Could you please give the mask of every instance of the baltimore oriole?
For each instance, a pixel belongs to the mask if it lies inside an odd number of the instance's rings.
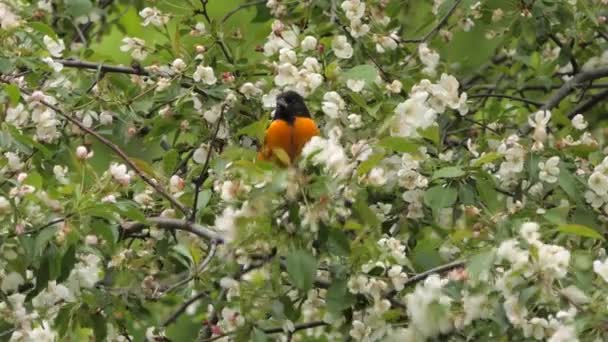
[[[258,154],[258,160],[273,161],[281,165],[292,163],[298,158],[305,144],[314,136],[319,135],[319,130],[314,120],[312,119],[301,95],[293,91],[286,91],[276,96],[276,107],[274,117],[266,132],[264,143]],[[280,157],[280,150],[283,150],[285,155],[289,157],[289,162]]]

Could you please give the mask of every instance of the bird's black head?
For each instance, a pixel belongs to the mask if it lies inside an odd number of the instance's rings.
[[[310,114],[307,108],[301,95],[294,91],[287,91],[280,94],[276,96],[276,107],[275,111],[274,120],[281,119],[291,123],[294,121],[296,116],[303,117],[310,117]]]

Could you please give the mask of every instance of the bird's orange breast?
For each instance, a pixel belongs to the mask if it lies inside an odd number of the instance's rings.
[[[305,144],[314,136],[319,135],[319,129],[312,118],[302,117],[296,117],[292,125],[283,120],[274,120],[267,129],[264,144],[258,155],[258,159],[270,161],[274,160],[282,164],[286,163],[278,161],[273,150],[280,148],[288,155],[291,162],[295,161],[299,156]]]

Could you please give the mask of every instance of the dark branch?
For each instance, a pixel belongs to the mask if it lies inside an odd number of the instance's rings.
[[[246,8],[253,6],[257,6],[257,5],[266,3],[266,0],[258,0],[256,1],[252,1],[241,5],[228,12],[222,19],[222,23],[224,23],[233,15],[239,11]]]
[[[568,118],[572,118],[578,114],[581,114],[591,109],[595,106],[608,98],[608,89],[598,93],[589,98],[587,101],[579,103],[575,108],[570,111],[567,115]]]
[[[422,43],[433,37],[444,25],[446,25],[450,17],[452,16],[456,9],[463,0],[456,0],[452,6],[448,11],[444,17],[440,20],[436,26],[421,38],[411,39],[405,39],[400,41],[400,43]]]
[[[194,296],[184,303],[172,314],[161,324],[162,327],[166,327],[174,322],[178,319],[180,315],[184,313],[188,307],[189,306],[200,299],[209,295],[205,292],[201,292]]]
[[[180,230],[188,232],[198,236],[204,239],[212,241],[216,243],[223,243],[223,239],[221,235],[205,226],[184,220],[160,217],[151,217],[146,219],[146,222],[129,222],[121,225],[124,230],[130,232],[135,232],[150,226],[153,225],[158,227],[158,228],[170,230]]]
[[[217,120],[217,124],[213,133],[209,146],[207,154],[203,168],[201,172],[197,178],[193,182],[195,186],[194,193],[194,198],[192,207],[193,209],[189,218],[189,222],[194,222],[196,218],[198,203],[200,189],[202,185],[208,177],[209,164],[213,150],[213,146],[216,140],[224,115],[226,109],[226,105],[221,106],[221,113]]]
[[[149,75],[149,72],[141,68],[120,66],[109,65],[90,62],[72,59],[56,59],[55,61],[67,67],[77,68],[82,69],[99,70],[102,72],[118,73],[140,75]]]

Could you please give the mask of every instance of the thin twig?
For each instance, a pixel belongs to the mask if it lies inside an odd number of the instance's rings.
[[[302,323],[294,325],[294,330],[290,332],[293,332],[313,328],[321,326],[325,326],[329,324],[323,321],[311,321],[313,322]],[[267,329],[263,329],[262,331],[267,334],[272,334],[285,332],[284,331],[282,327],[276,327],[278,328]]]
[[[228,12],[223,18],[221,22],[224,23],[233,15],[239,11],[246,8],[253,6],[257,6],[257,5],[266,3],[266,0],[255,0],[257,1],[252,1],[241,5]]]
[[[410,278],[404,283],[404,287],[407,287],[417,283],[418,282],[425,279],[431,275],[436,274],[443,273],[452,269],[464,266],[465,262],[464,260],[459,260],[453,262],[436,267],[415,275]]]
[[[85,61],[74,59],[55,59],[55,61],[61,64],[66,67],[70,67],[74,68],[83,69],[100,70],[101,72],[118,73],[140,75],[144,76],[149,75],[149,72],[142,68],[136,67],[131,67],[110,65],[101,63],[97,63]]]
[[[456,9],[463,0],[456,0],[452,6],[448,11],[445,16],[441,19],[435,27],[426,34],[420,38],[412,39],[406,39],[400,40],[400,43],[422,43],[433,37],[448,21],[451,16],[452,16]]]
[[[539,107],[543,105],[541,102],[539,102],[531,100],[521,97],[511,96],[513,95],[499,94],[486,93],[482,94],[474,94],[467,96],[470,98],[499,98],[508,99],[521,102]]]
[[[210,263],[216,252],[218,243],[212,243],[208,253],[206,257],[192,274],[186,278],[178,282],[170,287],[164,291],[164,294],[167,294],[188,283],[196,277],[203,273],[207,267]]]
[[[170,230],[180,230],[188,232],[210,241],[217,243],[223,243],[223,239],[221,235],[215,231],[208,228],[208,227],[185,220],[161,217],[150,217],[146,218],[146,222],[128,222],[121,225],[121,226],[125,231],[132,232],[140,230],[153,225],[157,226],[159,228]]]
[[[226,109],[226,105],[221,106],[221,112],[216,126],[210,141],[209,147],[203,168],[201,172],[197,178],[193,182],[195,186],[194,193],[194,198],[192,206],[192,211],[188,221],[193,222],[196,220],[196,216],[198,209],[199,192],[202,185],[208,177],[208,172],[209,164],[213,150],[213,146],[217,138],[219,131],[224,115]]]
[[[580,68],[576,60],[572,51],[571,50],[570,58],[570,62],[572,66],[572,70],[574,74],[578,73]],[[547,36],[561,49],[565,47],[556,35],[551,33]]]
[[[209,295],[205,292],[201,292],[194,296],[184,303],[160,325],[163,327],[166,327],[176,321],[182,313],[184,313],[188,307],[189,306],[200,299]]]

